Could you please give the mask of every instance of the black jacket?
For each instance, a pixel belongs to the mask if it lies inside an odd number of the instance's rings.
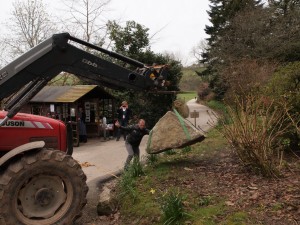
[[[127,131],[128,133],[128,135],[126,137],[126,141],[133,146],[139,146],[142,139],[144,135],[145,135],[149,134],[149,130],[145,128],[146,129],[140,129],[138,125],[132,125],[125,127],[121,126],[120,128]]]
[[[127,108],[124,112],[123,109],[119,108],[117,111],[117,117],[120,123],[123,122],[128,123],[129,119],[130,120],[132,113],[131,109],[129,108]]]

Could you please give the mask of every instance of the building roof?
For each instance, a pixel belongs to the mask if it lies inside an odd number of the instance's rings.
[[[48,102],[55,103],[53,102],[67,103],[71,103],[77,101],[77,100],[90,92],[95,89],[100,89],[101,92],[106,96],[113,97],[96,85],[77,85],[75,86],[46,86],[31,99],[30,102]]]

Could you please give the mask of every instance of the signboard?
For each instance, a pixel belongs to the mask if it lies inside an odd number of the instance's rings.
[[[75,117],[75,108],[70,108],[70,115],[71,117]]]
[[[54,104],[50,104],[50,112],[55,112],[55,108]]]
[[[195,112],[190,112],[190,117],[193,118],[199,118],[199,112],[193,111]]]
[[[85,113],[86,115],[85,122],[90,122],[90,102],[85,102]]]

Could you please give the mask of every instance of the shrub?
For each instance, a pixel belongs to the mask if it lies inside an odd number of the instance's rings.
[[[134,157],[132,163],[128,168],[128,172],[130,173],[133,178],[141,176],[145,174],[143,168],[143,166],[139,159],[136,157]]]
[[[294,150],[299,150],[300,146],[300,127],[299,123],[300,119],[300,62],[293,62],[279,68],[276,72],[267,86],[265,91],[267,95],[275,99],[281,99],[283,98],[287,105],[289,105],[290,110],[288,112],[287,116],[291,119],[290,121],[293,125],[293,129],[291,129],[286,136],[289,141],[289,147]],[[290,115],[297,115],[294,118]]]
[[[191,151],[192,150],[191,146],[187,146],[182,149],[182,153],[187,153]]]
[[[150,165],[155,165],[156,162],[158,162],[158,155],[156,154],[148,154],[146,157],[146,163]]]
[[[132,201],[135,202],[136,201],[138,196],[135,184],[135,178],[141,176],[145,174],[141,163],[135,156],[133,160],[133,161],[124,171],[118,183],[119,195],[120,200],[122,200],[124,197],[129,196]]]
[[[199,84],[197,91],[198,97],[200,100],[204,100],[208,101],[212,99],[213,98],[213,94],[212,91],[209,87],[209,83],[207,82],[203,82]]]
[[[137,199],[137,191],[135,185],[135,179],[131,174],[129,170],[125,170],[117,184],[118,194],[119,192],[118,197],[121,203],[125,197],[129,197],[128,199],[132,200],[134,203]]]
[[[228,114],[230,123],[227,124],[223,123],[223,128],[220,130],[225,137],[233,147],[235,151],[243,163],[253,169],[258,170],[265,176],[278,176],[280,173],[279,167],[281,164],[283,151],[282,150],[283,146],[282,139],[283,135],[287,132],[291,125],[287,120],[285,107],[284,105],[274,101],[267,101],[262,97],[258,99],[252,96],[248,96],[245,100],[237,100],[235,107],[228,107]]]
[[[163,152],[165,153],[163,154],[168,155],[175,155],[176,153],[177,152],[173,149],[171,149]]]
[[[263,85],[265,85],[269,80],[274,72],[276,65],[275,63],[267,62],[260,60],[241,59],[230,63],[222,72],[223,79],[227,82],[228,88],[225,98],[227,102],[232,104],[235,100],[237,95],[238,96],[245,99],[249,93],[256,94],[260,94],[262,90]]]
[[[182,224],[180,221],[187,215],[184,211],[184,207],[183,202],[185,198],[184,197],[178,190],[172,190],[168,192],[163,196],[161,204],[161,208],[163,213],[163,218],[164,225],[178,224]]]

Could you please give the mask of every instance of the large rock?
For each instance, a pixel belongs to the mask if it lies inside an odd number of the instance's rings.
[[[173,108],[176,109],[179,114],[184,118],[190,117],[189,116],[189,108],[185,102],[184,100],[178,99],[174,101],[173,104]]]
[[[103,215],[107,216],[116,212],[118,203],[117,198],[111,193],[111,189],[105,186],[104,185],[102,192],[100,193],[99,200],[97,207],[97,213],[99,216],[103,216]]]
[[[149,136],[147,145],[146,150],[148,154],[154,154],[162,152],[168,150],[172,149],[181,148],[203,141],[205,138],[204,134],[193,126],[189,121],[183,118],[176,112],[168,111],[156,124],[151,131]]]

